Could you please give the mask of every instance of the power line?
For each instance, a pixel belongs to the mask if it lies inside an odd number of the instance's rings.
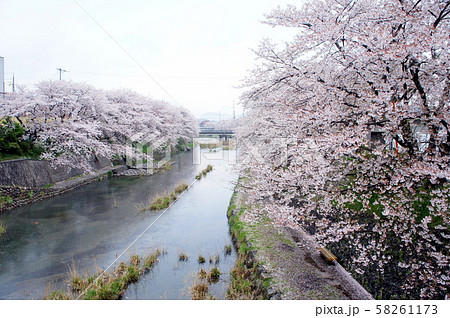
[[[158,77],[165,78],[196,79],[209,79],[207,80],[216,79],[239,79],[243,77],[235,75],[211,74],[175,74],[173,75],[168,72],[165,73],[153,73],[153,76]],[[129,77],[145,77],[148,75],[117,73],[104,73],[98,72],[76,71],[71,71],[71,73],[78,74],[83,74],[103,76],[108,76]]]
[[[94,18],[94,17],[87,12],[76,0],[73,0],[78,7],[107,35],[132,61],[159,87],[162,91],[166,93],[166,94],[174,103],[180,107],[182,107],[174,97],[152,76],[128,51],[109,34]]]
[[[124,255],[142,236],[161,218],[173,205],[177,203],[187,190],[191,188],[198,180],[196,178],[188,187],[188,188],[179,195],[177,199],[171,203],[169,205],[154,221],[150,224],[125,248],[123,252],[112,261],[112,263],[103,270],[92,283],[90,283],[88,287],[81,292],[76,299],[80,299],[83,295],[89,288],[91,286],[96,283],[96,281],[100,278]]]

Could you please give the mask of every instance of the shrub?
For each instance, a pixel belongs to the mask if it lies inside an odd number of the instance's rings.
[[[26,131],[24,127],[19,123],[14,121],[9,117],[7,117],[0,121],[0,160],[5,159],[13,159],[19,157],[25,157],[38,158],[43,151],[42,147],[34,143],[30,140],[26,138]]]

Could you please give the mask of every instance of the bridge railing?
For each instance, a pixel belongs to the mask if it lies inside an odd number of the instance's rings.
[[[200,135],[233,135],[234,133],[234,131],[230,130],[216,130],[210,129],[212,130],[202,130],[200,131]]]

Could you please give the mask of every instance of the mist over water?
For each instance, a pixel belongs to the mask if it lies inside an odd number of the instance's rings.
[[[210,287],[211,294],[220,299],[225,295],[229,273],[234,264],[235,254],[225,255],[224,247],[231,244],[228,228],[226,212],[237,176],[229,162],[229,151],[224,151],[215,156],[203,157],[200,164],[193,164],[193,152],[177,154],[173,158],[174,164],[172,170],[145,177],[115,177],[84,186],[62,195],[4,213],[0,218],[7,225],[7,232],[0,237],[0,299],[41,299],[47,291],[66,290],[68,286],[67,274],[71,266],[75,265],[79,273],[94,273],[109,266],[138,236],[143,234],[111,268],[115,267],[120,261],[126,261],[133,254],[146,255],[158,248],[166,251],[152,271],[143,277],[137,284],[131,285],[123,299],[190,299],[189,287],[200,267],[208,270],[216,265],[223,274],[220,281]],[[196,182],[165,212],[149,212],[137,214],[136,204],[148,202],[148,197],[166,190],[172,191],[178,183],[192,184],[196,174],[208,165],[213,165],[214,169],[207,176]],[[181,251],[189,256],[188,262],[178,262],[178,255]],[[199,254],[206,258],[205,265],[199,265],[197,261]],[[217,265],[209,263],[209,257],[220,259]],[[155,221],[153,225],[145,231]]]

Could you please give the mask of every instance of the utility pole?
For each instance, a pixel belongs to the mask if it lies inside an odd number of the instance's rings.
[[[235,112],[235,103],[233,100],[233,119],[236,119]]]
[[[15,79],[14,74],[13,72],[12,83],[12,91],[14,94],[15,90]]]
[[[57,68],[57,69],[59,72],[59,80],[63,79],[62,78],[62,72],[68,72],[68,71],[61,68]]]

